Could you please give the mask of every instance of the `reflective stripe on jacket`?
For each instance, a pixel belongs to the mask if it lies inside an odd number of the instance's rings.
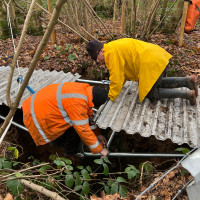
[[[157,45],[129,38],[123,38],[104,44],[103,51],[104,51],[105,63],[110,73],[110,87],[108,96],[112,102],[115,100],[121,91],[122,87],[126,80],[138,81],[139,93],[139,98],[141,102],[142,102],[153,86],[169,62],[169,60],[172,56],[167,52],[163,49]]]
[[[85,144],[88,146],[92,153],[99,153],[103,148],[99,142],[96,136],[91,129],[89,125],[89,117],[92,113],[90,108],[94,106],[92,99],[92,87],[89,85],[84,83],[80,83],[68,82],[70,83],[56,84],[52,84],[40,90],[36,93],[24,101],[22,105],[23,113],[23,117],[24,123],[32,137],[36,145],[41,145],[45,144],[54,140],[60,136],[72,125],[76,131]]]

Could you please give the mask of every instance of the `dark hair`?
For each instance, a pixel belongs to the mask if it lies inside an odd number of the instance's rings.
[[[93,100],[92,100],[94,104],[95,107],[98,107],[105,103],[108,97],[108,92],[104,89],[100,87],[94,86],[92,90],[93,98]]]
[[[88,42],[86,46],[86,48],[88,52],[92,59],[96,61],[97,59],[97,57],[100,51],[103,47],[103,44],[100,42],[96,40],[92,40]]]

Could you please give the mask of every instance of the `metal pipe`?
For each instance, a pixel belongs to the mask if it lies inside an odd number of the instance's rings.
[[[107,147],[109,148],[112,141],[116,133],[115,131],[112,131],[112,133],[107,143]]]
[[[24,126],[12,121],[12,123],[10,123],[21,129],[28,132],[28,128],[27,130]],[[6,118],[0,115],[0,119],[5,120]]]
[[[78,82],[87,83],[99,84],[108,85],[110,84],[110,81],[108,80],[104,80],[98,81],[90,80],[80,79],[75,80]]]
[[[159,153],[161,154],[155,153],[156,154],[152,153],[134,153],[118,152],[110,152],[108,156],[109,157],[184,157],[184,154],[163,154]],[[84,156],[87,157],[99,157],[102,155],[100,154],[93,154],[89,152],[85,152],[83,153],[77,154],[77,156],[84,157]]]

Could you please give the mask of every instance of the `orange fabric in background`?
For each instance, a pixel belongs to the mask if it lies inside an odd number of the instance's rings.
[[[185,32],[189,32],[194,30],[195,28],[195,26],[200,14],[199,9],[198,10],[197,5],[200,9],[200,0],[191,0],[192,2],[193,3],[189,5],[187,15],[185,27]]]

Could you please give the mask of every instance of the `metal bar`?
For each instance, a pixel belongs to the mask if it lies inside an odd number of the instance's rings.
[[[182,192],[194,179],[193,177],[192,179],[187,182],[177,193],[173,198],[172,200],[175,200]]]
[[[78,82],[87,83],[99,84],[108,85],[110,84],[110,81],[106,80],[97,81],[91,80],[79,79],[75,80]]]
[[[151,153],[134,153],[118,152],[110,152],[108,156],[109,157],[184,157],[184,154],[167,154]],[[89,152],[85,152],[81,154],[77,154],[77,156],[86,157],[99,157],[102,155],[100,154],[93,154]]]
[[[115,131],[112,131],[112,133],[107,143],[107,147],[109,148],[114,137],[116,133]]]
[[[28,132],[28,128],[27,130],[24,126],[12,121],[12,123],[10,124],[12,124],[19,128]],[[0,119],[5,120],[6,118],[0,115]]]

